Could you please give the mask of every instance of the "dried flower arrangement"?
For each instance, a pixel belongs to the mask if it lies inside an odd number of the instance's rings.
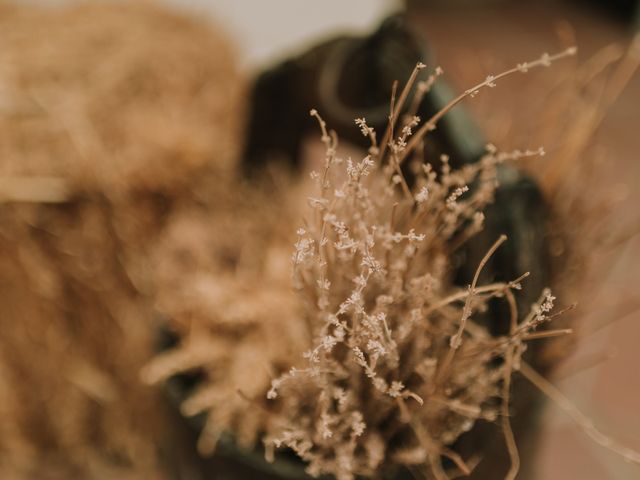
[[[484,207],[492,201],[497,181],[497,168],[504,162],[545,153],[541,150],[500,154],[491,146],[480,162],[452,172],[444,156],[441,166],[423,165],[420,158],[411,168],[414,178],[410,186],[400,168],[403,161],[410,162],[422,137],[433,128],[446,109],[419,127],[420,118],[397,119],[420,65],[396,102],[392,101],[389,127],[380,146],[364,119],[355,120],[364,135],[371,137],[370,155],[358,163],[336,157],[336,142],[318,116],[327,150],[324,173],[312,173],[320,193],[310,199],[314,214],[299,231],[294,256],[294,282],[305,301],[305,319],[314,338],[305,367],[296,367],[273,381],[267,398],[277,399],[277,429],[268,433],[267,445],[290,447],[307,462],[309,474],[330,473],[341,479],[375,475],[392,464],[427,465],[435,478],[448,478],[440,459],[445,456],[454,462],[459,473],[468,474],[472,470],[450,446],[480,418],[492,421],[501,416],[513,467],[510,477],[518,471],[518,458],[508,419],[511,370],[519,368],[526,340],[567,333],[563,331],[536,331],[550,319],[554,298],[547,289],[526,316],[519,319],[515,293],[528,273],[509,281],[480,286],[478,281],[482,268],[506,237],[500,237],[482,260],[467,291],[452,289],[450,260],[454,250],[482,228]],[[502,297],[510,306],[510,335],[496,338],[474,319],[474,313],[487,308],[488,299]],[[556,57],[544,56],[538,61],[520,65],[513,71],[523,71],[575,52],[570,50]],[[466,96],[474,96],[480,88],[493,87],[499,76],[490,78],[453,101],[450,108]],[[335,164],[346,163],[346,180],[341,184],[334,179]],[[393,136],[398,121],[400,134]]]
[[[494,419],[502,424],[513,463],[509,476],[516,476],[518,461],[508,419],[510,372],[517,367],[556,400],[559,395],[521,360],[526,341],[567,332],[546,330],[553,298],[545,292],[534,310],[513,307],[521,278],[487,285],[475,281],[466,291],[451,286],[448,254],[481,227],[483,206],[490,202],[501,163],[541,152],[503,153],[491,149],[481,163],[453,172],[438,158],[431,170],[412,160],[410,153],[421,150],[419,138],[436,126],[439,116],[418,127],[412,116],[393,119],[390,131],[362,162],[340,161],[331,131],[322,135],[327,146],[326,171],[316,175],[311,214],[296,242],[296,282],[301,303],[291,293],[288,273],[289,229],[306,188],[280,196],[233,184],[228,175],[236,137],[230,120],[237,111],[236,75],[226,43],[198,26],[148,6],[81,5],[61,14],[54,10],[36,13],[3,5],[2,32],[10,37],[4,50],[6,85],[13,94],[1,115],[3,184],[2,269],[5,333],[0,342],[0,473],[9,478],[159,478],[167,473],[157,441],[167,425],[157,398],[137,382],[138,367],[150,357],[155,315],[160,312],[180,336],[178,348],[158,356],[142,371],[147,381],[158,382],[180,371],[202,370],[206,381],[183,403],[184,414],[208,413],[199,448],[210,452],[223,431],[232,432],[239,444],[250,449],[264,434],[269,449],[285,444],[297,450],[315,472],[329,472],[346,479],[356,474],[377,474],[393,464],[425,465],[436,478],[473,468],[476,458],[461,458],[450,443],[477,420]],[[502,300],[519,321],[505,337],[491,337],[479,319],[487,301]],[[99,53],[114,34],[126,47],[110,75],[92,77],[94,71],[103,73],[110,53]],[[565,407],[596,440],[637,462],[637,454],[618,448],[565,403]],[[208,95],[211,78],[224,83],[225,96]],[[495,83],[496,75],[462,95],[457,101]],[[516,71],[547,64],[556,57],[520,65]],[[173,60],[153,62],[148,71],[136,68],[166,54]],[[136,18],[138,28],[122,29],[123,18]],[[147,137],[149,120],[165,135]],[[410,165],[411,182],[398,169],[399,164]],[[367,136],[375,137],[364,120],[357,122]],[[162,99],[141,96],[141,92],[163,92]],[[398,112],[406,97],[402,94],[391,110]],[[64,83],[68,96],[56,97]],[[135,31],[133,40],[121,36]],[[41,44],[50,45],[43,57]]]
[[[355,122],[371,143],[368,156],[359,162],[339,157],[337,134],[329,130],[316,111],[310,112],[319,122],[326,151],[323,172],[311,172],[314,191],[306,195],[311,211],[297,235],[292,261],[294,285],[301,303],[297,307],[281,289],[285,282],[281,247],[266,251],[264,258],[278,257],[278,268],[251,269],[235,281],[233,275],[214,279],[218,301],[212,298],[208,316],[176,315],[182,340],[175,349],[161,355],[144,370],[147,380],[156,383],[178,372],[196,370],[205,375],[201,385],[183,404],[183,414],[208,414],[200,445],[202,452],[212,452],[223,432],[233,432],[245,449],[262,436],[268,458],[283,446],[296,452],[312,475],[330,474],[341,479],[381,475],[399,465],[423,468],[426,475],[440,480],[471,472],[479,458],[462,458],[452,445],[481,419],[501,423],[511,463],[507,478],[516,478],[520,461],[510,422],[510,393],[512,373],[518,371],[569,413],[593,439],[637,464],[639,456],[600,433],[522,358],[529,340],[562,337],[572,330],[565,328],[549,329],[549,321],[565,311],[551,313],[556,298],[546,289],[530,309],[516,303],[527,272],[509,281],[482,285],[477,282],[486,263],[506,239],[499,237],[478,266],[472,283],[465,289],[455,289],[450,279],[452,253],[482,229],[484,208],[493,201],[498,173],[504,163],[544,154],[544,150],[499,152],[491,145],[480,162],[452,171],[445,156],[434,165],[422,163],[420,142],[452,106],[512,73],[523,72],[575,53],[573,48],[555,56],[546,55],[488,79],[457,97],[450,105],[423,124],[413,115],[399,115],[423,64],[419,64],[399,98],[392,97],[389,127],[381,142],[363,118]],[[507,335],[493,336],[479,318],[495,298],[506,303],[510,327]],[[440,71],[418,86],[423,95]],[[250,292],[266,288],[266,299],[248,297]],[[296,209],[278,217],[292,219]],[[237,212],[251,212],[246,206]]]
[[[296,452],[312,475],[330,474],[340,479],[381,475],[399,465],[423,468],[426,475],[440,480],[472,472],[478,457],[464,458],[452,447],[457,439],[481,420],[501,423],[511,463],[507,478],[516,478],[520,459],[510,424],[510,388],[513,371],[518,371],[558,402],[599,442],[637,463],[638,455],[617,445],[592,427],[522,358],[528,341],[567,335],[569,328],[549,329],[549,321],[563,312],[551,313],[555,298],[546,288],[532,307],[518,305],[519,290],[528,272],[508,281],[482,285],[477,282],[485,265],[507,238],[499,237],[478,266],[472,282],[465,290],[453,287],[451,280],[451,253],[483,228],[482,209],[493,201],[498,173],[505,163],[543,154],[543,150],[503,153],[490,146],[480,162],[452,171],[445,156],[436,165],[422,164],[420,142],[450,107],[512,73],[523,72],[575,53],[573,48],[555,56],[546,55],[488,79],[454,99],[446,108],[424,123],[411,114],[399,116],[422,65],[418,66],[398,99],[392,98],[389,127],[381,142],[363,118],[355,123],[371,141],[369,155],[360,161],[339,158],[336,138],[316,112],[326,150],[324,171],[310,173],[315,185],[307,199],[312,211],[298,232],[292,259],[294,286],[301,301],[300,308],[266,288],[268,299],[250,298],[250,293],[285,281],[275,270],[262,269],[264,276],[236,283],[223,276],[215,279],[216,291],[225,284],[212,313],[196,319],[191,311],[177,317],[182,340],[175,349],[159,356],[144,372],[148,381],[158,382],[178,372],[197,369],[205,374],[203,384],[182,404],[185,415],[209,414],[199,445],[204,452],[212,452],[223,431],[234,432],[245,449],[263,434],[267,457],[283,446]],[[492,336],[480,316],[496,298],[507,303],[509,334]],[[237,333],[230,323],[239,328],[250,325],[255,335]],[[419,84],[422,94],[433,79]],[[250,311],[243,322],[236,312]],[[295,355],[305,349],[304,360]]]

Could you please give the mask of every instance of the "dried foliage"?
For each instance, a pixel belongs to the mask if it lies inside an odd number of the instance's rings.
[[[487,300],[496,296],[515,303],[512,290],[521,288],[521,278],[508,283],[477,286],[479,269],[469,290],[455,291],[450,280],[452,247],[480,230],[483,218],[481,211],[492,199],[496,183],[496,168],[503,162],[540,152],[498,153],[492,150],[476,164],[451,172],[444,156],[439,176],[430,164],[415,167],[415,184],[410,188],[399,171],[397,160],[419,119],[411,119],[391,145],[381,169],[375,152],[358,163],[336,157],[334,140],[325,132],[327,151],[325,171],[315,175],[319,192],[309,200],[314,212],[299,231],[294,256],[294,282],[306,306],[303,317],[314,338],[305,363],[274,380],[267,398],[276,399],[277,428],[268,433],[267,444],[290,447],[307,462],[310,474],[330,473],[341,479],[374,475],[392,464],[428,465],[436,478],[446,478],[440,458],[449,456],[464,473],[471,469],[449,448],[462,433],[471,429],[478,418],[493,421],[499,416],[503,384],[518,365],[527,338],[545,321],[555,299],[546,291],[527,317],[519,320],[513,303],[511,336],[494,338],[486,328],[474,322],[474,313],[487,307]],[[363,120],[359,121],[364,134],[373,134]]]
[[[168,326],[180,341],[176,347],[157,356],[142,372],[145,382],[156,383],[169,378],[176,373],[198,371],[204,375],[204,380],[195,391],[177,391],[180,400],[188,395],[180,410],[188,416],[209,412],[199,443],[199,451],[210,454],[223,432],[234,432],[238,444],[251,449],[270,417],[263,409],[251,407],[246,398],[263,398],[273,376],[298,359],[310,339],[304,325],[299,322],[299,304],[291,293],[289,267],[290,225],[297,209],[286,205],[286,200],[296,197],[259,191],[255,186],[237,186],[227,196],[216,194],[217,201],[206,203],[208,209],[187,204],[184,209],[178,209],[169,217],[166,232],[152,252],[158,284],[156,308],[168,321]]]
[[[509,479],[517,475],[519,459],[509,422],[510,381],[513,370],[531,371],[521,360],[527,341],[567,333],[538,329],[550,320],[554,297],[546,290],[527,315],[519,315],[514,293],[526,275],[507,283],[478,284],[480,271],[505,238],[497,238],[467,290],[453,287],[451,253],[482,228],[482,209],[492,200],[501,163],[539,154],[542,150],[502,153],[490,147],[481,162],[452,172],[445,157],[426,165],[412,160],[424,137],[453,105],[501,79],[494,75],[462,94],[432,119],[398,118],[410,86],[392,103],[390,128],[380,140],[361,118],[356,123],[372,142],[369,156],[360,161],[339,158],[336,139],[320,120],[327,149],[324,172],[315,173],[312,193],[306,185],[282,195],[231,182],[230,172],[237,135],[239,82],[226,42],[201,25],[145,5],[86,4],[65,10],[31,10],[2,5],[0,19],[2,101],[0,107],[1,283],[4,311],[0,344],[0,475],[9,478],[162,478],[170,470],[161,453],[176,446],[164,440],[167,421],[157,396],[139,383],[140,366],[145,381],[156,384],[181,372],[200,374],[203,381],[181,402],[184,415],[207,414],[199,448],[210,453],[223,432],[230,432],[245,449],[264,439],[268,454],[276,447],[291,447],[306,463],[311,474],[330,473],[341,479],[378,474],[397,465],[421,466],[440,480],[472,470],[473,459],[461,458],[450,446],[481,419],[501,422],[512,463]],[[510,334],[495,338],[477,318],[496,297],[508,305]],[[178,336],[178,345],[151,360],[155,328],[163,322]],[[307,196],[311,211],[295,240],[290,226]],[[546,55],[505,74],[547,65],[557,57]],[[290,261],[297,295],[291,293]],[[426,94],[431,79],[418,86]],[[401,172],[407,163],[411,181]]]
[[[570,329],[535,331],[558,314],[549,314],[555,299],[546,289],[529,314],[520,320],[513,292],[519,281],[478,287],[476,282],[485,263],[505,238],[498,240],[483,259],[468,290],[451,294],[446,276],[451,246],[460,243],[450,236],[454,231],[465,240],[477,231],[475,218],[490,196],[482,189],[502,157],[491,149],[478,166],[451,173],[445,163],[438,178],[430,166],[415,166],[416,185],[405,182],[399,166],[453,104],[485,87],[492,87],[501,76],[548,63],[557,57],[544,56],[537,62],[526,63],[469,89],[417,130],[416,136],[409,138],[419,119],[407,119],[395,141],[392,134],[398,111],[391,102],[390,128],[381,144],[390,150],[387,157],[380,158],[375,134],[362,119],[355,121],[372,141],[371,155],[358,164],[347,162],[346,182],[337,189],[330,172],[338,163],[332,137],[324,132],[323,139],[327,145],[326,171],[318,177],[320,194],[309,201],[315,212],[300,231],[294,258],[294,278],[307,305],[305,317],[316,335],[305,364],[274,380],[267,397],[277,400],[282,411],[279,430],[269,432],[266,445],[287,446],[308,462],[311,474],[330,473],[339,478],[379,475],[389,464],[422,465],[428,469],[427,475],[440,480],[471,472],[470,466],[449,446],[476,421],[499,416],[512,464],[506,478],[516,478],[519,468],[518,452],[509,423],[509,394],[512,371],[518,370],[569,415],[593,440],[631,462],[640,463],[640,455],[605,435],[563,395],[521,359],[525,340],[564,336]],[[589,140],[602,118],[603,108],[617,96],[639,64],[637,37],[605,88],[603,105],[587,100],[576,108],[582,120],[571,129],[557,156],[559,160],[546,173],[545,187],[560,199],[572,199],[555,208],[555,221],[563,221],[574,212],[583,213],[596,236],[578,240],[576,219],[553,232],[571,245],[593,246],[608,237],[606,249],[626,239],[630,233],[609,228],[612,222],[594,220],[593,210],[575,207],[586,194],[581,170],[570,171],[571,162],[589,147]],[[494,296],[503,297],[509,305],[511,328],[509,335],[496,338],[470,319]],[[570,271],[558,278],[573,293],[589,284]],[[457,468],[446,472],[441,459],[450,459]],[[582,258],[584,250],[570,254],[569,262]],[[610,211],[612,202],[605,202],[597,211]],[[567,183],[563,189],[556,183],[561,179]],[[568,264],[556,261],[557,270]],[[557,363],[557,356],[543,364]]]
[[[508,422],[509,383],[512,370],[518,367],[527,340],[566,332],[535,332],[547,320],[555,298],[546,290],[528,314],[519,319],[513,293],[527,273],[506,283],[477,285],[482,266],[505,239],[500,237],[480,266],[469,289],[458,290],[452,284],[452,252],[482,228],[482,209],[493,199],[497,170],[504,161],[542,154],[542,150],[499,154],[492,146],[480,162],[452,172],[445,156],[433,166],[414,159],[424,135],[434,128],[443,114],[464,98],[493,85],[502,75],[490,78],[456,98],[446,109],[421,125],[418,117],[397,118],[418,71],[425,66],[417,65],[416,73],[391,107],[390,125],[381,142],[363,118],[355,121],[371,142],[370,155],[359,162],[338,157],[337,141],[316,112],[326,147],[325,171],[312,173],[316,189],[307,199],[313,211],[298,232],[293,258],[294,284],[302,305],[296,308],[284,297],[275,319],[270,318],[269,301],[251,295],[253,285],[275,285],[271,277],[241,277],[240,284],[219,276],[209,284],[224,295],[202,317],[191,308],[171,314],[178,329],[184,335],[178,348],[156,359],[145,371],[149,381],[159,381],[181,371],[205,370],[205,384],[182,404],[184,413],[191,415],[207,410],[209,416],[201,442],[202,449],[211,451],[223,430],[239,431],[243,445],[264,433],[268,453],[275,447],[290,447],[307,462],[311,474],[331,473],[340,479],[375,475],[397,464],[426,466],[436,478],[448,478],[441,459],[452,459],[458,471],[467,472],[472,468],[449,447],[479,419],[494,421],[501,415],[513,464],[511,476],[517,472],[518,458]],[[509,304],[511,328],[510,335],[495,337],[473,317],[497,296]],[[247,342],[226,339],[225,329],[232,333],[229,317],[237,330],[249,320],[258,338],[245,334]],[[517,66],[510,73],[521,72],[575,52],[571,51]],[[411,163],[412,179],[408,183],[400,168],[403,162]],[[305,359],[295,358],[295,350],[306,350]],[[238,397],[254,402],[254,406],[238,404]],[[238,310],[247,312],[244,320],[237,317]],[[267,297],[280,299],[266,287]],[[252,383],[247,380],[247,367],[251,368]],[[274,379],[266,392],[270,372]],[[175,305],[189,305],[179,299]]]

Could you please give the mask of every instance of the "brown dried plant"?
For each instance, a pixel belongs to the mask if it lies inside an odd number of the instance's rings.
[[[471,429],[477,420],[502,418],[513,462],[512,475],[517,471],[517,452],[508,423],[509,381],[513,369],[518,367],[527,340],[566,332],[534,332],[548,320],[554,297],[546,290],[525,318],[518,318],[513,292],[528,273],[507,283],[477,284],[483,265],[506,238],[500,237],[479,266],[472,284],[464,291],[452,287],[451,251],[482,229],[482,208],[492,201],[498,169],[503,162],[545,153],[541,150],[499,154],[492,146],[478,163],[452,171],[445,156],[434,166],[414,160],[422,139],[452,106],[509,73],[523,72],[573,53],[573,49],[556,56],[547,55],[483,82],[459,96],[450,105],[420,126],[419,117],[398,118],[422,64],[418,65],[402,94],[392,100],[389,127],[381,142],[363,118],[355,121],[372,143],[368,156],[359,162],[338,157],[337,140],[317,114],[326,148],[324,172],[312,172],[316,191],[308,199],[313,214],[298,231],[293,259],[294,283],[303,307],[293,307],[287,297],[267,292],[267,299],[249,293],[283,285],[265,268],[262,277],[241,276],[239,283],[212,266],[209,271],[211,292],[221,291],[204,311],[196,303],[175,299],[174,305],[190,305],[184,312],[169,307],[177,289],[169,289],[165,311],[182,336],[178,348],[160,356],[145,369],[145,378],[154,383],[181,371],[204,368],[208,381],[182,404],[187,416],[206,411],[209,415],[201,440],[201,450],[211,451],[223,430],[235,432],[243,446],[250,445],[261,431],[268,449],[284,446],[294,449],[307,463],[310,474],[330,473],[341,479],[374,474],[394,464],[428,465],[435,478],[447,478],[440,458],[448,457],[466,474],[472,468],[449,448],[462,433]],[[493,338],[485,327],[474,321],[474,313],[485,309],[488,299],[502,297],[511,310],[511,334]],[[236,229],[245,221],[239,212],[251,212],[236,200],[232,207]],[[260,406],[254,409],[232,397],[237,392]],[[414,177],[409,183],[402,172],[401,163],[408,162]],[[304,363],[294,353],[307,349]],[[203,288],[185,288],[192,295]],[[288,373],[276,375],[292,366]]]
[[[311,339],[299,320],[299,304],[291,293],[288,263],[290,239],[289,228],[298,208],[285,206],[288,195],[274,195],[249,186],[219,189],[215,178],[206,184],[216,189],[215,202],[197,206],[188,204],[172,213],[167,220],[167,228],[151,252],[157,281],[156,308],[168,321],[168,326],[180,341],[175,347],[158,355],[142,370],[142,378],[149,383],[159,383],[177,373],[202,370],[206,379],[196,391],[178,391],[182,414],[190,417],[204,412],[208,414],[198,447],[203,454],[212,453],[223,432],[234,432],[236,442],[248,449],[253,448],[270,415],[261,408],[252,408],[238,393],[251,398],[263,398],[272,378],[298,358]]]
[[[496,180],[496,169],[503,162],[541,153],[537,151],[499,153],[491,148],[479,162],[452,172],[445,157],[441,158],[440,174],[429,164],[415,166],[413,186],[409,186],[399,167],[400,159],[409,157],[410,136],[420,120],[414,117],[402,126],[400,135],[389,141],[388,156],[380,159],[377,145],[372,141],[371,154],[359,162],[338,158],[335,143],[317,112],[327,150],[324,172],[314,175],[319,192],[308,199],[313,211],[298,234],[293,260],[295,286],[306,305],[303,317],[315,341],[305,355],[306,363],[275,379],[267,395],[276,405],[277,425],[267,436],[266,445],[289,447],[308,463],[307,471],[313,475],[330,473],[342,480],[360,475],[373,476],[393,464],[428,465],[435,478],[447,478],[440,457],[449,457],[461,472],[470,473],[470,467],[449,447],[479,419],[495,420],[508,403],[508,384],[512,369],[518,368],[526,340],[539,337],[535,330],[548,320],[554,297],[546,290],[526,318],[518,319],[514,293],[528,272],[508,283],[477,285],[481,269],[506,237],[500,237],[480,264],[470,287],[460,292],[452,287],[450,262],[453,247],[482,229],[482,208],[492,201]],[[474,321],[474,313],[485,308],[489,298],[502,297],[511,306],[511,334],[503,338],[492,337],[487,328]],[[357,122],[365,135],[376,136],[361,118]]]
[[[249,447],[263,435],[268,457],[278,448],[291,448],[304,460],[311,475],[330,474],[340,479],[379,475],[400,465],[425,469],[425,474],[438,480],[472,472],[476,458],[462,458],[451,446],[480,420],[500,422],[511,461],[507,479],[517,477],[520,459],[510,424],[510,390],[513,371],[518,371],[565,408],[567,404],[548,382],[521,360],[527,341],[566,335],[570,329],[547,329],[555,297],[545,288],[531,309],[517,307],[516,294],[528,272],[505,283],[478,284],[484,266],[506,238],[499,237],[478,266],[472,282],[466,289],[455,288],[452,281],[452,252],[482,229],[484,207],[492,201],[501,164],[544,154],[542,149],[503,153],[490,145],[479,163],[452,170],[445,155],[431,164],[422,164],[422,140],[448,110],[504,76],[542,66],[576,52],[573,48],[554,56],[547,55],[485,80],[457,97],[445,109],[423,123],[414,115],[399,116],[423,64],[419,64],[399,98],[392,97],[389,127],[380,140],[363,118],[355,122],[371,141],[370,154],[360,161],[340,158],[337,139],[316,112],[326,150],[323,172],[311,172],[313,193],[307,195],[307,186],[275,201],[294,203],[304,193],[311,211],[298,233],[292,258],[298,302],[287,291],[288,279],[282,275],[282,256],[287,234],[275,234],[296,216],[296,207],[283,210],[252,190],[243,191],[210,219],[219,228],[201,232],[192,243],[183,234],[201,221],[176,217],[175,237],[185,242],[184,248],[158,250],[159,265],[166,264],[165,287],[157,303],[181,338],[177,347],[157,357],[143,372],[147,382],[159,382],[179,372],[202,371],[206,380],[181,403],[184,415],[208,414],[200,442],[201,452],[212,452],[223,431],[231,432],[243,447]],[[486,313],[488,301],[498,298],[506,303],[511,331],[503,336],[493,337],[479,317]],[[591,426],[591,436],[635,462],[636,454],[619,447]],[[440,70],[417,88],[424,95]],[[195,256],[184,270],[184,250]],[[571,408],[572,418],[585,420]],[[166,242],[172,248],[181,242]]]
[[[318,118],[327,149],[323,173],[313,173],[319,193],[309,199],[312,212],[299,232],[293,257],[294,283],[305,303],[305,320],[315,340],[305,355],[306,362],[275,379],[266,397],[275,401],[276,427],[267,433],[266,446],[292,448],[308,465],[307,470],[311,475],[331,474],[340,479],[379,475],[395,464],[424,466],[428,476],[440,480],[471,473],[472,466],[449,447],[478,421],[500,419],[512,464],[506,478],[516,478],[519,468],[519,457],[509,418],[510,381],[516,370],[561,406],[596,442],[639,464],[640,455],[602,434],[541,376],[521,360],[528,340],[566,335],[570,329],[539,330],[560,312],[550,315],[555,298],[546,288],[525,318],[519,318],[515,293],[528,272],[509,282],[478,286],[478,279],[485,264],[507,237],[499,237],[482,260],[468,289],[456,291],[449,277],[452,246],[468,239],[482,227],[482,209],[491,201],[496,184],[496,170],[502,162],[545,153],[541,150],[500,154],[492,146],[478,163],[451,172],[445,156],[439,171],[419,159],[412,167],[413,182],[407,182],[400,167],[403,161],[411,159],[423,137],[452,106],[506,75],[538,66],[576,52],[572,49],[521,65],[469,89],[417,129],[420,118],[405,119],[396,138],[394,128],[412,79],[390,110],[390,124],[380,148],[376,142],[376,134],[362,118],[355,121],[371,141],[370,155],[359,162],[344,161],[336,155],[337,141],[314,110],[310,113]],[[474,321],[476,314],[487,308],[487,300],[497,297],[508,303],[510,334],[494,338],[484,325]],[[448,472],[443,466],[443,457],[452,461],[456,468]]]

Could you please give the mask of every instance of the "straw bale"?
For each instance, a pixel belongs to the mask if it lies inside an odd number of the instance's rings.
[[[154,305],[155,279],[150,251],[162,235],[171,212],[180,203],[186,210],[206,196],[211,207],[229,181],[242,110],[239,106],[242,82],[234,64],[234,55],[225,37],[206,24],[144,3],[87,3],[61,8],[0,6],[0,294],[2,305],[0,348],[0,478],[166,478],[179,457],[161,395],[140,383],[139,371],[155,351],[159,314]]]

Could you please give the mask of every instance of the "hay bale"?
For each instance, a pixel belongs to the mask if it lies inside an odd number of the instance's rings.
[[[2,304],[0,347],[0,478],[166,478],[178,455],[169,438],[167,417],[157,394],[139,383],[139,369],[153,355],[157,312],[154,306],[155,283],[149,253],[165,228],[167,218],[176,205],[194,205],[205,196],[213,206],[232,171],[238,123],[241,84],[227,40],[206,25],[147,4],[92,3],[56,9],[0,5],[0,281]]]
[[[238,125],[239,113],[237,107],[239,84],[232,51],[223,37],[214,33],[208,26],[147,4],[126,3],[115,5],[107,3],[83,4],[64,9],[38,9],[3,6],[0,18],[0,37],[3,47],[0,55],[0,128],[2,132],[0,173],[4,176],[64,176],[81,189],[118,190],[172,190],[187,183],[191,175],[203,167],[230,168],[234,150],[234,131]]]

